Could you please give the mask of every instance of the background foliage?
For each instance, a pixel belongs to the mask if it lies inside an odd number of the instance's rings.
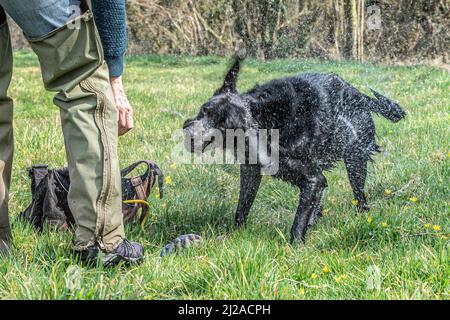
[[[261,59],[291,57],[316,57],[335,60],[347,59],[368,60],[441,59],[448,62],[448,47],[450,47],[449,18],[450,1],[446,0],[396,0],[369,1],[365,0],[217,0],[128,0],[128,25],[130,36],[131,50],[135,52],[204,55],[210,54],[223,55],[233,52],[236,46],[244,46],[247,50],[248,55]],[[373,28],[376,21],[379,8],[380,26]]]
[[[236,47],[245,47],[249,56],[262,59],[293,57],[298,58],[312,57],[335,60],[345,59],[390,62],[409,61],[413,62],[434,61],[448,63],[450,42],[450,0],[326,0],[322,1],[306,0],[133,0],[127,0],[129,54],[150,54],[229,55],[235,52]],[[19,28],[13,28],[14,47],[18,48],[27,47]],[[379,21],[381,27],[372,27]]]

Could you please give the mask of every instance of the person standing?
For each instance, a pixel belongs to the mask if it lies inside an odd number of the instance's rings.
[[[11,245],[12,238],[8,214],[8,199],[11,177],[13,154],[13,101],[7,94],[12,75],[12,49],[5,11],[21,28],[39,59],[45,90],[55,92],[54,102],[59,108],[71,183],[67,201],[76,221],[73,249],[84,263],[97,262],[100,255],[105,266],[115,265],[121,262],[130,264],[142,262],[144,250],[142,246],[125,238],[121,205],[121,179],[117,151],[118,135],[126,133],[133,127],[132,111],[122,86],[123,54],[125,50],[125,0],[110,0],[94,1],[92,6],[91,1],[69,0],[0,0],[0,252],[6,253]],[[94,14],[99,28],[94,21]]]

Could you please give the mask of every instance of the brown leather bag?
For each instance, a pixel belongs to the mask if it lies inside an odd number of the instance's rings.
[[[27,170],[31,179],[32,202],[25,211],[20,213],[19,218],[32,223],[36,229],[41,230],[44,223],[62,230],[74,227],[74,219],[72,214],[68,205],[67,197],[70,184],[69,173],[67,168],[54,169],[48,169],[48,165],[36,165]],[[161,170],[155,163],[145,160],[141,160],[129,166],[121,171],[122,181],[122,194],[123,204],[122,209],[125,223],[136,223],[139,210],[141,208],[141,214],[139,218],[139,222],[142,227],[145,224],[149,211],[147,200],[152,191],[157,179],[158,181],[159,197],[163,198],[163,186],[164,176]],[[128,177],[131,173],[141,165],[146,165],[146,171],[141,175]]]
[[[158,187],[160,200],[163,196],[163,189],[164,175],[157,165],[150,161],[144,160],[135,163],[121,171],[122,181],[122,198],[124,202],[123,205],[122,210],[124,217],[124,222],[135,223],[137,214],[140,208],[142,210],[140,217],[139,222],[142,226],[146,219],[147,219],[149,207],[145,202],[151,193],[154,185],[156,177],[158,177]],[[129,178],[125,178],[138,167],[145,164],[148,169],[140,176],[136,176]],[[126,203],[135,201],[135,203]]]

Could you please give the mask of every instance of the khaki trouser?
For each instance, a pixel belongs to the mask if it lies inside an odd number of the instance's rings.
[[[40,38],[30,40],[30,45],[40,60],[43,81],[47,90],[57,92],[53,102],[59,107],[71,182],[68,198],[70,207],[76,222],[74,250],[83,250],[96,242],[107,251],[112,251],[124,238],[123,219],[121,209],[121,184],[117,153],[118,120],[108,74],[99,37],[91,14],[89,11],[70,23]],[[13,146],[12,137],[12,101],[5,96],[11,76],[11,68],[2,61],[8,61],[10,66],[12,59],[7,25],[1,28],[0,47],[1,71],[0,82],[0,170],[2,177],[0,184],[0,221],[1,233],[9,237],[7,201],[11,170]]]
[[[10,185],[13,153],[13,128],[12,124],[13,110],[13,102],[7,95],[7,91],[12,75],[12,64],[11,45],[9,31],[6,21],[0,24],[0,252],[11,241],[11,233],[8,214],[8,197]]]

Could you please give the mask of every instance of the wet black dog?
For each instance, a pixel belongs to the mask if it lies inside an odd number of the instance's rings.
[[[335,74],[320,74],[308,73],[276,80],[260,85],[245,93],[238,93],[236,87],[237,77],[241,66],[238,58],[226,76],[224,84],[209,101],[204,104],[196,118],[187,120],[184,125],[185,143],[191,146],[190,151],[194,151],[196,145],[201,150],[212,143],[211,130],[219,130],[225,135],[226,129],[279,129],[279,169],[275,177],[292,183],[300,188],[300,201],[291,232],[291,242],[304,241],[307,229],[321,213],[322,196],[327,183],[322,171],[331,169],[337,161],[344,160],[350,182],[359,210],[369,210],[364,191],[368,162],[373,154],[379,150],[375,140],[375,129],[371,113],[377,113],[394,122],[401,120],[406,115],[399,105],[374,91],[374,99],[362,93]],[[258,160],[257,164],[244,163],[240,165],[240,194],[235,220],[236,225],[240,226],[244,224],[257,193],[261,179],[261,166],[267,165]]]

